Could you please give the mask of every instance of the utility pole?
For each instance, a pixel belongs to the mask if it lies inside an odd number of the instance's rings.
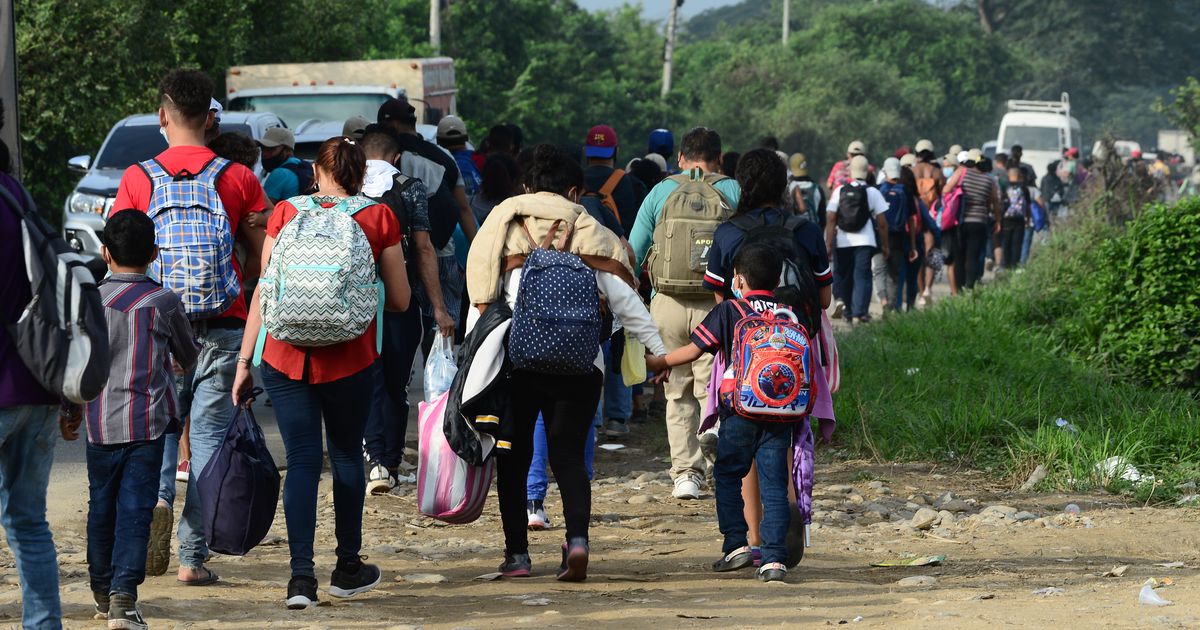
[[[782,42],[785,47],[788,43],[790,32],[790,0],[783,0],[782,40]]]
[[[682,4],[683,0],[669,0],[671,3],[667,26],[667,36],[664,54],[664,62],[661,95],[662,100],[666,98],[671,89],[673,56],[676,34],[676,28],[678,13],[678,7]]]
[[[429,25],[430,35],[430,43],[435,55],[441,53],[441,4],[442,0],[430,0],[430,21]]]

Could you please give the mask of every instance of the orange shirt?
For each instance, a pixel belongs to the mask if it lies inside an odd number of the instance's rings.
[[[311,384],[329,383],[353,375],[370,366],[378,357],[376,346],[376,322],[372,322],[361,336],[353,340],[334,345],[317,347],[300,347],[275,340],[268,333],[263,352],[263,360],[291,380],[304,380]],[[400,243],[401,229],[395,215],[385,204],[373,204],[362,209],[353,217],[363,230],[378,262],[382,250]],[[267,225],[267,235],[276,239],[284,226],[297,214],[297,209],[285,200],[276,205]],[[333,203],[321,203],[324,208],[332,207]],[[305,376],[306,361],[308,369],[307,380]]]

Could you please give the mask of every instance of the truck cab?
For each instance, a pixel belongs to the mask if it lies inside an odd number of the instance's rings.
[[[1079,144],[1081,137],[1080,126],[1077,120],[1070,115],[1069,95],[1064,92],[1059,101],[1010,100],[1007,104],[1008,111],[1002,119],[996,141],[999,149],[1011,153],[1011,146],[1020,145],[1023,149],[1022,161],[1032,167],[1039,178],[1046,173],[1048,165],[1061,158],[1065,149]]]

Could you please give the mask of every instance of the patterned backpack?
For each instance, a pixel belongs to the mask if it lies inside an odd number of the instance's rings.
[[[588,374],[593,370],[601,341],[603,319],[595,272],[576,255],[566,250],[574,228],[573,223],[567,225],[557,246],[553,246],[553,239],[562,222],[556,220],[542,243],[537,245],[525,224],[520,225],[534,248],[524,262],[508,342],[508,355],[516,368],[541,373],[564,374]]]
[[[742,299],[733,302],[743,317],[734,326],[734,342],[728,370],[720,388],[722,399],[735,413],[747,419],[770,422],[799,422],[807,418],[815,402],[816,390],[811,338],[792,312],[786,309],[777,309],[770,313],[758,313]]]
[[[260,363],[266,332],[278,341],[301,347],[327,346],[356,339],[366,331],[372,321],[381,319],[384,302],[382,282],[378,278],[373,250],[363,230],[353,218],[354,214],[378,202],[359,196],[344,198],[329,208],[324,208],[307,195],[288,200],[298,212],[280,231],[260,284],[260,300],[263,323],[255,350],[255,364]],[[381,345],[382,324],[376,328],[377,347]]]
[[[218,180],[231,162],[216,156],[196,174],[184,170],[172,175],[155,158],[139,164],[151,182],[152,192],[147,212],[155,225],[159,256],[152,264],[150,274],[181,298],[185,314],[192,320],[218,316],[229,308],[241,294],[241,285],[233,265],[234,245],[233,230],[216,187]]]

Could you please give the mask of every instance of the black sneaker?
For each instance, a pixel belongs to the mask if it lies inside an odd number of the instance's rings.
[[[288,583],[286,606],[290,609],[297,610],[301,610],[317,604],[318,600],[317,591],[317,582],[315,578],[307,576],[293,576]]]
[[[99,591],[93,591],[93,596],[95,604],[96,619],[107,619],[110,608],[110,597],[107,592]]]
[[[570,542],[562,544],[562,562],[556,578],[558,581],[571,582],[581,582],[586,580],[589,557],[589,548],[587,538],[572,538]]]
[[[506,552],[504,562],[497,568],[503,577],[530,577],[532,573],[532,565],[530,557],[527,553],[510,554]]]
[[[108,617],[108,629],[113,630],[147,630],[148,626],[139,611],[135,600],[128,595],[118,593],[111,596]]]
[[[329,591],[330,595],[340,598],[346,598],[372,590],[381,582],[381,571],[376,565],[363,563],[359,557],[349,561],[339,560],[336,568],[332,573]]]

